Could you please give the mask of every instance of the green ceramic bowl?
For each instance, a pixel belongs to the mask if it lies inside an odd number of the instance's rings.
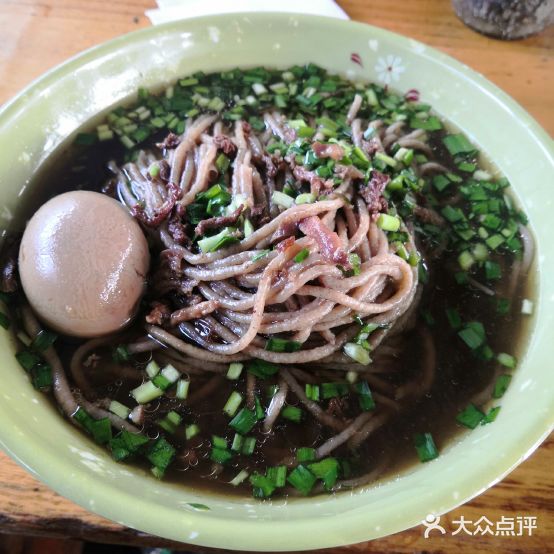
[[[363,491],[314,498],[261,503],[250,499],[225,498],[157,481],[140,470],[113,462],[108,455],[61,418],[54,408],[35,391],[13,358],[14,344],[7,332],[0,333],[0,396],[1,446],[18,462],[58,492],[90,510],[128,526],[171,539],[207,546],[247,550],[301,550],[353,543],[394,533],[418,524],[428,513],[442,514],[485,490],[521,462],[549,434],[554,418],[554,372],[552,368],[552,345],[554,341],[554,249],[551,236],[554,173],[553,146],[550,138],[520,106],[484,78],[454,60],[418,42],[363,24],[296,15],[247,14],[196,19],[160,26],[124,36],[82,54],[41,77],[0,111],[0,189],[2,194],[4,226],[33,174],[64,141],[89,119],[132,96],[139,86],[154,87],[188,73],[254,65],[283,66],[311,61],[347,76],[389,83],[400,90],[419,88],[422,98],[464,131],[495,163],[508,178],[531,221],[538,243],[539,294],[530,342],[503,403],[497,422],[473,431],[449,446],[436,461],[411,468],[399,477]],[[361,64],[353,63],[351,54],[358,53]],[[207,505],[210,510],[200,510],[195,504]]]

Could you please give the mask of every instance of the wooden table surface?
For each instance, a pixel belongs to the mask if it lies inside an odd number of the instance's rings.
[[[524,41],[506,42],[492,40],[471,31],[455,17],[447,0],[343,0],[339,2],[352,19],[377,25],[422,41],[448,53],[483,74],[513,96],[554,136],[554,27]],[[334,550],[339,553],[422,552],[465,552],[475,554],[481,552],[554,552],[554,439],[551,438],[527,461],[499,484],[476,499],[442,518],[447,534],[439,537],[436,532],[425,540],[422,526],[387,538]],[[21,88],[45,71],[80,51],[118,35],[149,25],[144,10],[154,7],[154,0],[0,0],[0,103],[5,102]],[[147,545],[163,545],[164,541],[123,527],[87,512],[61,497],[34,479],[4,455],[0,453],[0,533],[6,533],[83,538],[95,541]],[[537,517],[537,527],[529,537],[527,531],[521,536],[469,536],[463,532],[453,535],[461,515],[474,522],[484,516],[494,524],[502,518]],[[188,547],[193,552],[216,552],[206,549]]]

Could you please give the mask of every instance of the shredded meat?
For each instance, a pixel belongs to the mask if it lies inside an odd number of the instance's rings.
[[[285,238],[296,235],[297,229],[297,222],[290,220],[285,220],[274,233],[271,238],[269,242],[274,243],[280,241]]]
[[[131,208],[131,214],[145,225],[154,228],[158,227],[166,218],[171,212],[176,202],[181,197],[181,189],[175,183],[168,183],[167,188],[167,196],[164,202],[154,213],[151,217],[148,216],[143,206],[139,204],[137,204]]]
[[[277,173],[277,167],[272,157],[266,154],[265,153],[262,157],[262,161],[265,165],[266,175],[271,178],[275,177]]]
[[[344,151],[340,145],[336,144],[324,144],[320,142],[315,142],[312,144],[312,148],[315,154],[318,158],[330,158],[337,161],[342,159],[344,156]]]
[[[386,199],[383,197],[383,193],[390,180],[389,176],[375,170],[373,170],[368,184],[360,187],[359,191],[360,195],[367,204],[369,213],[373,216],[374,215],[387,210],[388,206]]]
[[[251,221],[254,225],[254,226],[258,228],[266,224],[270,221],[269,215],[267,214],[267,210],[265,205],[256,205],[250,208],[250,217]]]
[[[157,143],[156,146],[161,149],[165,150],[174,149],[180,144],[181,140],[179,136],[173,133],[169,133],[161,143]]]
[[[147,314],[145,318],[147,323],[158,325],[163,325],[169,318],[171,314],[171,310],[167,304],[160,302],[154,301],[151,305],[151,311]]]
[[[302,166],[296,165],[293,169],[293,174],[296,179],[300,181],[306,181],[310,183],[310,192],[317,196],[328,193],[333,190],[334,182],[331,180],[325,180],[320,177],[313,171],[309,170]]]
[[[230,137],[223,135],[218,135],[214,137],[214,143],[218,149],[222,151],[226,155],[233,158],[236,153],[237,149],[236,145],[234,144]]]
[[[195,231],[195,236],[203,236],[206,230],[211,229],[216,229],[222,227],[235,225],[238,220],[244,208],[244,205],[240,205],[233,213],[228,216],[223,216],[213,217],[202,221],[196,226]]]
[[[319,217],[315,216],[311,216],[300,221],[298,227],[307,236],[314,239],[318,245],[321,255],[330,262],[340,265],[345,269],[350,269],[351,265],[347,253],[343,250],[341,241],[337,233],[333,232],[323,223]]]
[[[355,180],[356,179],[362,179],[365,175],[358,169],[355,166],[351,165],[346,166],[337,164],[335,167],[335,174],[341,178],[341,179],[348,178]]]
[[[380,139],[376,137],[372,137],[369,141],[362,140],[362,150],[366,153],[371,157],[378,151],[385,152]]]
[[[169,164],[166,160],[161,160],[158,162],[159,170],[159,177],[164,183],[168,183],[170,174],[171,168]]]
[[[345,414],[348,408],[348,403],[346,398],[338,397],[334,397],[329,400],[328,406],[325,411],[329,414],[342,420],[346,420],[347,418]]]
[[[171,216],[168,221],[168,231],[171,236],[176,243],[182,245],[190,245],[191,242],[187,234],[186,229],[186,225],[182,221],[182,220],[175,211]]]
[[[280,242],[276,245],[276,249],[280,252],[283,252],[293,245],[295,241],[295,237],[291,236],[286,238]]]

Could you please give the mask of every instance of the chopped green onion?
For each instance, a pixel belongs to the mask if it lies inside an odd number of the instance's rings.
[[[395,168],[397,164],[397,161],[393,158],[387,155],[382,152],[377,152],[375,155],[375,159],[379,160],[392,168]]]
[[[163,390],[154,385],[153,381],[147,381],[138,387],[132,390],[130,394],[132,395],[139,404],[146,404],[159,397],[163,395]]]
[[[224,229],[215,235],[198,240],[198,246],[203,253],[215,252],[216,251],[231,244],[238,242],[238,239],[231,228],[225,227]]]
[[[75,138],[74,142],[76,145],[87,146],[91,145],[95,143],[97,139],[96,135],[88,133],[78,133]]]
[[[109,411],[113,413],[119,417],[123,419],[127,419],[131,411],[128,407],[119,402],[115,400],[111,400],[109,407]]]
[[[269,351],[276,352],[295,352],[301,349],[302,343],[295,341],[272,337],[266,342],[265,349]]]
[[[254,228],[252,224],[249,219],[245,219],[244,222],[243,229],[244,237],[246,238],[253,234],[254,230]]]
[[[347,383],[342,383],[331,382],[327,383],[321,383],[321,394],[323,399],[327,399],[335,397],[347,395],[349,390]]]
[[[265,412],[258,396],[256,394],[254,398],[255,402],[255,409],[256,417],[259,421],[260,420],[265,418]]]
[[[318,385],[307,383],[305,386],[305,391],[306,397],[310,400],[317,402],[320,398],[320,389]]]
[[[242,447],[241,452],[244,455],[252,455],[254,451],[256,443],[256,439],[253,437],[245,437],[244,440]]]
[[[515,357],[506,353],[500,353],[497,355],[497,359],[500,364],[510,369],[515,369],[516,365],[517,365],[517,361]]]
[[[267,256],[270,252],[270,250],[261,250],[261,251],[254,255],[251,259],[252,262],[255,262]]]
[[[122,363],[129,360],[130,358],[130,354],[126,346],[122,344],[119,344],[112,353],[112,358],[115,362],[120,363]]]
[[[225,173],[229,167],[230,163],[230,160],[225,154],[221,153],[216,159],[215,164],[220,173]]]
[[[296,455],[296,459],[298,463],[314,461],[316,457],[316,452],[314,448],[302,447],[297,449]]]
[[[303,248],[294,258],[294,262],[299,263],[303,261],[309,256],[310,252],[308,248]]]
[[[512,378],[512,376],[508,374],[501,374],[495,382],[493,391],[492,396],[495,399],[500,399],[505,393],[508,388]]]
[[[459,312],[455,309],[449,308],[446,309],[446,313],[450,326],[456,330],[461,328],[462,322]]]
[[[452,156],[458,155],[458,154],[475,152],[476,148],[472,145],[464,135],[460,134],[454,134],[452,135],[448,135],[443,138],[443,142],[446,147]]]
[[[31,346],[35,351],[40,352],[47,350],[54,343],[57,338],[56,334],[47,331],[41,330],[36,336],[33,340]]]
[[[225,464],[231,460],[233,456],[232,452],[221,448],[213,447],[210,454],[210,459],[214,462],[221,464]]]
[[[200,427],[196,424],[190,424],[185,427],[185,436],[188,441],[200,433]]]
[[[145,369],[146,373],[151,380],[153,378],[159,373],[160,369],[159,365],[153,360],[151,360],[147,365]]]
[[[0,324],[4,329],[8,329],[10,326],[10,320],[7,315],[1,312],[0,313]]]
[[[257,498],[266,498],[270,497],[273,493],[276,487],[272,481],[267,477],[258,473],[254,473],[250,476],[249,480],[253,487],[253,496]]]
[[[363,411],[370,411],[374,410],[376,405],[367,381],[362,381],[355,384],[354,387],[358,394],[358,400],[360,407]]]
[[[475,259],[471,253],[466,250],[466,251],[461,252],[458,257],[458,263],[462,270],[467,271],[470,269],[475,262]]]
[[[303,413],[301,409],[297,407],[288,405],[282,409],[281,414],[282,417],[289,420],[293,422],[299,423],[302,419]]]
[[[379,228],[385,231],[389,231],[396,232],[400,227],[400,218],[386,214],[380,214],[377,219],[376,223]]]
[[[231,446],[231,450],[236,452],[240,452],[244,441],[244,437],[237,433],[234,436]],[[226,443],[225,445],[224,449],[225,447],[226,449]]]
[[[432,436],[431,433],[419,433],[414,436],[414,444],[418,455],[421,462],[427,462],[432,460],[438,457],[439,453],[437,449]]]
[[[482,324],[478,322],[469,322],[463,329],[458,332],[459,337],[465,342],[470,349],[474,350],[483,345],[486,337],[484,329]]]
[[[278,191],[274,191],[271,198],[273,203],[284,208],[291,208],[294,204],[294,199],[290,196],[282,192]]]
[[[16,353],[15,357],[21,366],[27,371],[31,371],[32,368],[40,362],[40,357],[34,353],[27,350],[23,350],[23,351]]]
[[[267,468],[266,473],[267,478],[271,480],[274,485],[278,488],[286,486],[287,468],[284,464],[280,466],[275,466]]]
[[[212,435],[212,445],[214,448],[227,449],[228,446],[227,441],[225,438],[217,436],[218,435]]]
[[[490,261],[486,261],[484,265],[486,278],[489,280],[498,280],[501,276],[501,269],[499,264],[495,262]]]
[[[186,379],[181,379],[177,381],[177,384],[175,393],[175,397],[179,399],[184,400],[187,398],[189,390],[190,384],[190,380]]]
[[[298,465],[289,475],[286,480],[301,493],[305,496],[309,494],[315,483],[317,479],[317,477],[303,465]]]
[[[464,410],[457,415],[456,421],[470,429],[476,428],[481,422],[485,416],[483,412],[477,408],[476,408],[474,404],[469,404]]]
[[[241,470],[229,483],[234,486],[238,486],[248,478],[249,474],[246,470]]]
[[[243,370],[244,365],[243,364],[238,362],[235,362],[230,364],[226,375],[227,379],[232,380],[238,380]]]
[[[53,384],[53,377],[51,367],[49,364],[43,363],[39,363],[32,368],[31,373],[31,379],[34,387],[38,390],[45,390],[49,389]]]
[[[496,420],[496,419],[501,408],[500,406],[497,406],[490,409],[481,422],[481,425],[483,425],[491,423]]]
[[[262,379],[275,374],[278,370],[278,367],[271,363],[264,360],[258,359],[253,359],[248,363],[247,367],[247,371],[252,374]]]
[[[345,354],[354,360],[358,363],[364,365],[368,365],[371,363],[371,359],[367,350],[360,345],[355,343],[350,342],[345,344],[343,348]]]
[[[301,193],[303,194],[298,195],[294,201],[295,204],[299,205],[304,204],[313,203],[317,200],[315,194],[309,193]]]
[[[309,470],[318,478],[322,480],[325,488],[328,491],[332,489],[336,482],[338,477],[339,467],[338,461],[334,458],[329,457],[308,465]]]
[[[231,427],[237,432],[243,435],[245,435],[253,428],[256,423],[257,419],[255,412],[246,408],[242,408],[238,413],[230,422],[229,425]]]
[[[229,417],[233,417],[235,415],[243,400],[242,396],[238,391],[233,391],[229,397],[223,409],[223,410]]]

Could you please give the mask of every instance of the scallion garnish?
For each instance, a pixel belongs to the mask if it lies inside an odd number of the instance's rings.
[[[288,475],[287,480],[292,486],[296,488],[299,492],[305,496],[309,494],[313,487],[317,479],[317,478],[311,471],[307,469],[304,465],[300,464]]]
[[[238,413],[229,423],[229,426],[242,435],[245,435],[253,428],[257,421],[257,418],[255,412],[246,408],[242,408]]]
[[[492,395],[494,399],[500,399],[505,393],[508,388],[512,378],[512,376],[508,374],[501,374],[497,379],[495,383]]]
[[[227,379],[232,380],[238,380],[243,370],[244,365],[243,364],[238,362],[235,362],[230,364],[226,375]]]
[[[298,423],[302,420],[303,412],[299,407],[287,405],[282,409],[281,414],[282,417],[296,423]]]
[[[457,415],[456,421],[470,429],[473,429],[479,425],[485,416],[486,415],[473,404],[469,404],[464,410]]]
[[[293,258],[295,263],[300,263],[303,261],[309,256],[310,252],[308,248],[304,248]]]
[[[309,462],[314,461],[316,456],[316,452],[314,448],[305,447],[297,448],[296,456],[296,460],[300,463],[305,462]]]
[[[116,400],[111,400],[109,407],[109,411],[113,413],[119,417],[126,420],[132,410]]]
[[[278,372],[278,367],[271,363],[260,359],[253,359],[248,363],[247,367],[247,371],[252,374],[262,379],[273,375]]]
[[[287,471],[287,467],[283,465],[277,466],[267,468],[266,473],[266,477],[272,481],[276,488],[284,487],[286,484]]]
[[[295,352],[301,349],[302,345],[301,342],[273,337],[266,342],[265,349],[269,351],[276,352]]]
[[[318,478],[322,480],[325,488],[327,491],[331,490],[337,481],[339,470],[339,463],[335,458],[329,457],[308,465],[308,469]]]
[[[481,425],[483,425],[491,423],[496,419],[501,408],[500,406],[496,406],[496,407],[491,408],[487,413],[481,422]]]
[[[375,402],[372,395],[367,381],[361,381],[354,384],[354,388],[358,394],[358,401],[360,408],[364,411],[370,411],[375,409]]]
[[[226,403],[223,408],[223,410],[228,416],[232,417],[235,415],[243,400],[242,396],[238,391],[233,391],[229,397]]]
[[[497,359],[500,364],[510,369],[515,369],[517,364],[517,361],[515,357],[506,353],[500,353],[497,355]]]
[[[249,478],[249,480],[253,487],[253,496],[257,498],[266,498],[270,497],[273,493],[276,487],[272,480],[265,476],[257,472],[252,474]]]
[[[361,365],[368,365],[371,363],[371,359],[368,350],[362,346],[358,344],[354,343],[346,343],[343,348],[345,354]]]
[[[419,433],[414,436],[414,444],[419,458],[421,462],[427,462],[432,460],[438,457],[439,453],[432,436],[431,433]]]

